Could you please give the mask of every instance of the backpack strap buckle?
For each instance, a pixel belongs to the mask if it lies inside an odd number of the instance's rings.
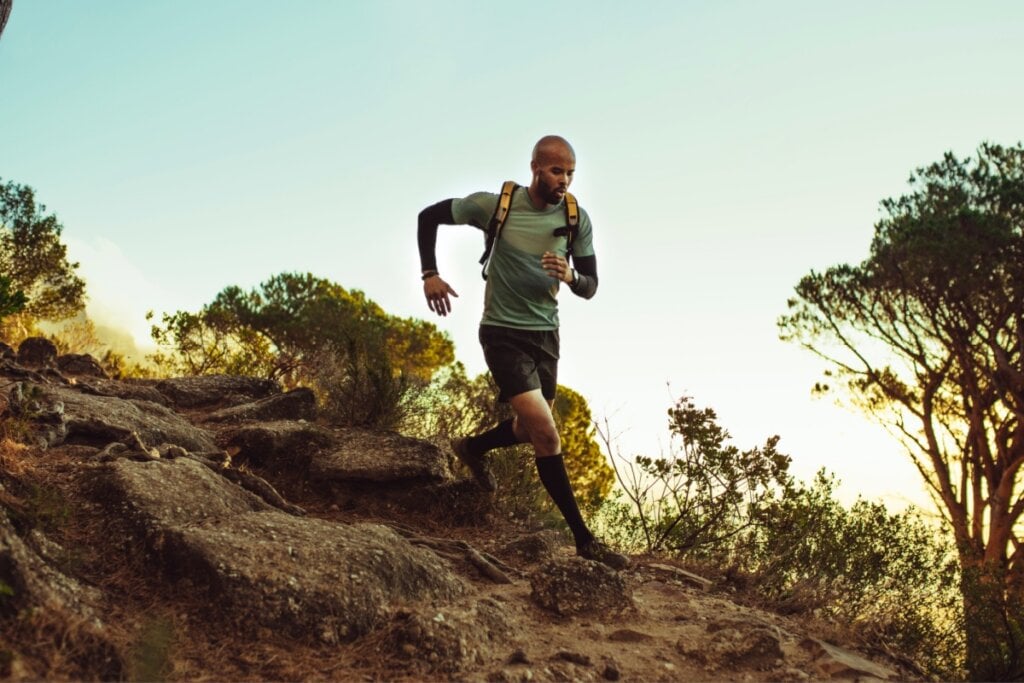
[[[502,227],[509,213],[513,193],[520,185],[510,180],[503,183],[502,188],[497,205],[486,230],[486,243],[485,250],[478,262],[483,265],[482,276],[486,281],[489,262],[495,245],[499,238]]]

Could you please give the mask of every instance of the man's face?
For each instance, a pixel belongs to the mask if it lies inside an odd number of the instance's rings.
[[[572,181],[575,170],[575,158],[571,151],[561,146],[556,146],[547,150],[531,163],[534,179],[534,184],[541,198],[549,204],[558,204],[562,200]]]

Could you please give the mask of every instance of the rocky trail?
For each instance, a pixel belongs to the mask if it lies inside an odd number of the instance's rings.
[[[7,437],[0,452],[0,676],[18,680],[261,680],[700,681],[907,680],[915,677],[892,661],[868,658],[793,619],[741,605],[719,586],[662,558],[639,557],[622,573],[576,557],[559,533],[527,528],[491,515],[488,497],[456,469],[450,447],[388,433],[333,427],[317,420],[313,393],[251,378],[218,376],[147,380],[110,380],[88,356],[60,356],[46,340],[29,339],[16,350],[0,347],[0,398]]]

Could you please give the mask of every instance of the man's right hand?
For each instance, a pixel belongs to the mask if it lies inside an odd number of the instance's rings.
[[[451,310],[451,302],[448,295],[458,297],[458,294],[438,275],[434,275],[423,281],[424,292],[430,309],[441,316],[446,316]]]

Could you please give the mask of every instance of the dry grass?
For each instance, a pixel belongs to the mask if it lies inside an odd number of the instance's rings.
[[[31,468],[35,453],[37,450],[11,438],[7,433],[10,420],[3,420],[0,424],[0,459],[0,476],[5,474],[12,477],[21,477]]]

